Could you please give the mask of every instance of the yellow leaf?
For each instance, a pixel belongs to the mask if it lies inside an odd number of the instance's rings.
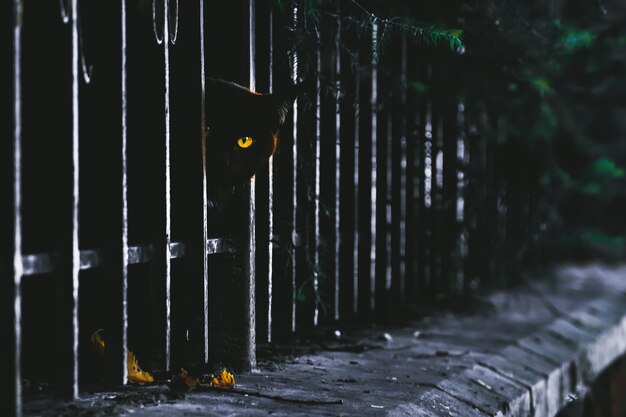
[[[128,351],[127,361],[128,379],[130,383],[142,384],[154,382],[154,378],[149,372],[141,370],[139,366],[138,361],[135,355],[132,351]],[[91,334],[90,339],[93,346],[100,355],[104,357],[105,351],[105,342],[102,336],[103,329],[98,329]]]
[[[211,386],[217,388],[232,388],[235,384],[235,380],[234,375],[230,373],[224,369],[220,374],[211,378]]]
[[[101,356],[104,356],[105,350],[105,343],[101,335],[103,329],[98,329],[91,334],[90,339],[91,342],[93,346],[96,350]]]
[[[148,372],[142,370],[139,366],[138,361],[135,355],[132,351],[128,351],[128,381],[132,383],[136,383],[142,385],[146,383],[154,382],[153,376]]]

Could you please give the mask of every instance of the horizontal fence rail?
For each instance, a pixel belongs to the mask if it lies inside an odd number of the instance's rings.
[[[2,115],[1,129],[13,140],[2,144],[2,230],[12,231],[2,235],[2,352],[0,372],[8,387],[0,396],[1,415],[20,415],[22,376],[52,381],[59,396],[70,400],[79,396],[79,381],[90,380],[84,348],[92,331],[106,327],[110,366],[106,379],[115,384],[127,383],[127,350],[136,352],[147,370],[168,371],[190,363],[202,363],[208,370],[220,363],[237,370],[249,370],[256,364],[256,344],[279,343],[320,327],[393,321],[433,297],[466,293],[482,285],[505,285],[508,266],[497,260],[506,253],[522,254],[507,240],[530,241],[532,230],[516,226],[535,216],[531,185],[496,176],[497,167],[508,162],[504,146],[487,138],[497,119],[495,110],[482,107],[464,95],[460,74],[464,51],[427,46],[389,31],[378,19],[356,32],[345,17],[363,11],[351,3],[319,2],[320,13],[327,13],[331,30],[319,31],[305,4],[295,0],[278,7],[270,0],[243,0],[218,6],[211,3],[170,0],[101,6],[78,0],[40,5],[18,1],[2,6],[2,36],[14,71],[2,74],[3,100],[13,111]],[[208,78],[223,78],[262,93],[281,93],[294,84],[302,85],[279,132],[277,152],[259,170],[249,184],[219,190],[207,159],[214,149],[206,112]],[[45,46],[58,57],[41,77],[30,67]],[[57,340],[55,348],[35,359],[38,337]],[[47,125],[46,141],[33,124]],[[36,314],[41,308],[58,312],[47,317]],[[224,33],[218,20],[233,22]],[[43,29],[50,35],[44,44],[38,33]]]

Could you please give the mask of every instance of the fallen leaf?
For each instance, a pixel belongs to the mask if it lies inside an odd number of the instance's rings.
[[[218,375],[212,377],[210,383],[212,387],[217,388],[233,388],[235,384],[235,380],[234,375],[230,373],[225,369]]]
[[[105,343],[101,335],[103,331],[103,329],[98,329],[91,334],[90,339],[91,342],[93,346],[96,350],[101,356],[104,356],[105,348]]]
[[[128,382],[135,383],[141,385],[148,383],[154,382],[154,378],[149,372],[141,370],[139,366],[138,361],[134,353],[128,350]]]
[[[127,358],[128,382],[142,385],[146,383],[154,382],[154,377],[148,372],[141,369],[135,355],[132,351],[128,351]],[[100,355],[104,357],[105,351],[105,342],[102,336],[103,329],[98,329],[91,334],[90,339],[93,346]]]

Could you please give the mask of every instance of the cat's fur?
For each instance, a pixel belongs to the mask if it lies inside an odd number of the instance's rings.
[[[207,77],[206,84],[206,102],[207,148],[207,164],[209,180],[221,187],[229,187],[245,183],[265,164],[276,149],[279,129],[284,122],[299,89],[299,86],[291,86],[281,93],[273,94],[259,94],[234,83]],[[252,137],[254,142],[250,147],[243,149],[237,145],[237,140],[242,137]]]

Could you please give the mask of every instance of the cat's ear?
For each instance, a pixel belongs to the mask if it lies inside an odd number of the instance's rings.
[[[276,124],[275,128],[276,130],[285,123],[286,118],[292,107],[295,100],[304,90],[304,83],[300,83],[294,85],[294,84],[287,86],[268,96],[272,101],[272,111],[275,116]]]

